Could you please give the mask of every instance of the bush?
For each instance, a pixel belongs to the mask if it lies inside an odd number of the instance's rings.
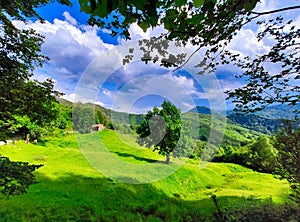
[[[253,207],[242,209],[228,211],[224,213],[225,220],[223,221],[230,222],[253,222],[251,221],[260,222],[264,222],[268,221],[277,222],[289,221],[291,222],[296,221],[294,222],[299,221],[300,215],[300,206],[290,205],[277,206],[273,204],[268,204],[261,207]]]
[[[225,147],[220,149],[219,155],[214,157],[213,162],[225,162],[239,164],[260,172],[271,173],[275,171],[277,160],[276,162],[277,156],[277,151],[273,146],[269,138],[263,135],[259,137],[256,141],[244,147],[240,147],[240,148],[235,150],[230,146]]]

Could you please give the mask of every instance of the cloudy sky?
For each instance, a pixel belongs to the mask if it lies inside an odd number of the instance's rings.
[[[135,46],[137,40],[157,35],[165,31],[162,26],[144,32],[135,24],[131,25],[130,30],[132,41],[127,42],[117,37],[112,38],[106,30],[102,30],[96,27],[91,27],[86,24],[88,16],[80,12],[78,1],[74,0],[72,8],[54,3],[39,9],[39,14],[47,21],[43,24],[38,21],[31,21],[25,25],[19,21],[13,21],[20,28],[30,27],[45,36],[45,41],[42,47],[42,53],[51,58],[43,67],[36,69],[34,78],[41,80],[50,77],[56,81],[56,89],[65,93],[63,98],[73,101],[93,102],[108,108],[122,111],[138,113],[145,112],[155,106],[159,106],[165,98],[169,100],[185,111],[190,109],[197,105],[209,106],[214,109],[230,109],[234,106],[230,102],[225,100],[224,90],[236,88],[243,84],[242,80],[235,79],[233,75],[241,71],[231,66],[220,67],[217,72],[204,77],[199,76],[192,65],[188,65],[182,70],[175,72],[153,65],[146,65],[137,61],[123,67],[122,59],[127,52],[129,47]],[[266,41],[257,42],[255,37],[260,28],[254,24],[250,24],[243,28],[230,45],[230,49],[245,55],[254,55],[268,51],[270,42]],[[299,0],[284,1],[280,0],[262,0],[254,11],[267,11],[281,7],[285,4],[292,5],[299,5]],[[298,9],[284,15],[294,20],[296,25],[300,26],[300,14]],[[201,60],[201,52],[194,57],[194,62]],[[193,47],[182,49],[188,53],[193,53]]]

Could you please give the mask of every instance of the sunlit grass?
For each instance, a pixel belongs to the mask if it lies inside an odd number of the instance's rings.
[[[38,145],[26,144],[22,141],[18,141],[15,145],[0,146],[0,153],[15,161],[27,161],[33,164],[45,164],[35,172],[39,183],[31,186],[26,195],[0,199],[0,221],[46,221],[83,221],[138,221],[142,220],[157,221],[180,221],[187,212],[195,211],[202,215],[210,215],[216,211],[210,195],[215,194],[219,200],[221,207],[237,207],[260,203],[271,199],[276,203],[283,203],[289,191],[288,184],[284,181],[277,180],[272,175],[255,172],[239,165],[222,163],[211,163],[201,170],[198,161],[189,160],[175,172],[167,177],[150,184],[128,184],[119,182],[114,178],[108,178],[101,174],[86,160],[77,144],[75,135],[69,135],[62,138],[49,138]],[[123,135],[116,135],[113,131],[105,130],[99,134],[77,135],[79,143],[91,148],[95,155],[106,154],[99,152],[99,146],[104,146],[116,158],[136,165],[157,164],[166,168],[177,167],[182,161],[173,158],[170,166],[153,162],[165,159],[150,149],[139,147],[131,136]],[[124,176],[134,180],[138,178],[133,172],[127,172]],[[111,163],[103,161],[108,168]]]

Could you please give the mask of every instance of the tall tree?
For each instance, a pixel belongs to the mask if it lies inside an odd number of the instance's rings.
[[[42,128],[50,127],[51,123],[58,117],[59,111],[59,107],[58,102],[55,97],[61,95],[58,91],[54,90],[54,83],[51,79],[47,79],[47,80],[43,82],[33,81],[32,80],[26,81],[21,81],[17,84],[13,86],[16,88],[10,90],[9,95],[13,97],[8,101],[9,105],[3,108],[2,107],[3,115],[0,119],[2,122],[0,125],[2,132],[6,132],[6,136],[12,136],[16,134],[26,137],[26,135],[30,134],[36,137],[40,136]],[[22,121],[20,120],[25,118],[26,116],[26,121]],[[29,127],[34,126],[36,127]]]
[[[57,92],[53,90],[53,82],[49,80],[43,82],[31,81],[30,78],[33,74],[34,67],[41,66],[43,62],[48,58],[41,54],[41,45],[43,42],[43,37],[31,29],[19,30],[13,25],[12,20],[17,19],[25,22],[29,18],[34,18],[41,19],[35,10],[42,5],[48,3],[48,0],[29,0],[25,1],[19,0],[12,1],[0,1],[0,139],[3,139],[13,131],[17,132],[21,128],[29,130],[35,128],[36,124],[41,125],[52,119],[56,112],[52,112],[55,106],[54,96]],[[30,184],[35,182],[32,172],[40,166],[32,165],[22,162],[13,162],[5,157],[0,157],[0,192],[8,195],[24,193]],[[66,3],[66,0],[61,0],[60,3]]]
[[[48,58],[41,54],[41,45],[43,42],[43,37],[32,29],[17,29],[13,24],[12,20],[17,19],[25,22],[29,18],[42,19],[35,10],[49,1],[45,0],[34,0],[24,1],[16,0],[14,1],[1,1],[0,6],[0,58],[0,136],[2,139],[10,135],[8,129],[11,128],[17,129],[13,125],[16,119],[13,116],[22,116],[26,115],[32,123],[36,124],[42,127],[48,124],[56,117],[56,112],[57,104],[54,96],[59,96],[58,92],[54,90],[54,82],[49,79],[43,82],[34,81],[29,79],[33,76],[34,68],[42,65]],[[66,3],[66,1],[58,1],[62,3]]]
[[[274,146],[279,152],[278,159],[278,168],[277,172],[282,178],[287,179],[291,187],[294,192],[293,195],[293,199],[300,203],[300,128],[294,129],[293,124],[289,121],[285,121],[284,126],[281,132],[276,135],[276,142]]]
[[[77,103],[75,104],[74,104],[72,116],[74,129],[75,130],[83,134],[86,133],[90,133],[91,131],[92,124],[95,124],[94,110],[87,104]]]
[[[173,156],[178,157],[184,154],[184,150],[189,143],[184,143],[187,141],[183,138],[182,131],[182,124],[180,114],[180,110],[170,102],[164,101],[161,109],[154,107],[152,111],[148,111],[143,121],[139,127],[137,127],[137,133],[139,136],[137,141],[140,145],[144,145],[149,148],[154,146],[154,151],[157,150],[159,154],[166,156],[166,163],[168,164],[170,161],[170,155],[173,154]]]
[[[263,172],[273,173],[276,166],[276,161],[277,155],[276,151],[271,143],[269,138],[264,135],[262,135],[258,137],[256,141],[249,145],[248,146],[248,160],[250,167]]]

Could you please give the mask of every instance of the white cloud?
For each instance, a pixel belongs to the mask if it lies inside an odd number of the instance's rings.
[[[254,11],[259,12],[266,12],[270,11],[287,7],[297,5],[299,5],[299,0],[291,0],[287,1],[277,0],[260,0],[256,6],[254,10]],[[297,13],[297,10],[287,10],[289,11],[281,12],[281,15],[287,16],[291,17],[290,16],[298,15],[299,14],[299,10]],[[263,17],[265,18],[273,15],[270,14],[265,16]]]
[[[241,54],[242,57],[247,56],[253,57],[257,55],[265,53],[271,48],[262,41],[258,41],[256,37],[257,34],[252,30],[250,29],[241,29],[238,33],[229,44],[228,49],[232,51],[233,52]]]
[[[76,26],[77,24],[77,23],[76,19],[72,17],[69,13],[70,12],[65,11],[63,14],[66,20],[67,21],[72,25]]]
[[[64,12],[63,15],[66,19],[66,21],[70,23],[72,25],[76,26],[77,24],[77,23],[76,19],[71,16],[69,12]]]
[[[140,27],[139,27],[137,23],[132,23],[130,26],[129,30],[128,30],[130,34],[131,40],[132,41],[134,41],[142,39],[149,39],[149,38],[154,36],[158,36],[163,33],[165,33],[168,31],[164,29],[163,25],[158,26],[153,28],[148,28],[145,33]],[[123,39],[119,39],[120,44],[121,43],[123,43],[126,41]]]
[[[193,98],[204,99],[208,99],[217,101],[222,100],[219,88],[213,84],[204,81],[203,83],[206,87],[205,92],[199,90],[192,79],[183,75],[181,76],[170,73],[162,75],[155,66],[136,63],[133,65],[124,67],[124,72],[121,73],[112,80],[118,83],[115,89],[107,88],[99,88],[97,75],[109,75],[117,69],[122,67],[115,62],[120,58],[110,56],[110,52],[116,46],[104,43],[98,35],[99,28],[83,25],[79,25],[75,18],[71,16],[69,12],[63,12],[65,20],[54,19],[53,23],[46,21],[43,25],[38,21],[28,23],[28,26],[45,36],[45,42],[42,47],[42,53],[50,57],[51,61],[45,65],[43,69],[36,69],[36,75],[39,79],[49,76],[57,80],[57,88],[68,94],[63,97],[69,100],[77,99],[94,103],[99,102],[90,98],[84,94],[76,97],[74,91],[79,79],[85,71],[89,64],[96,58],[100,56],[102,57],[96,61],[102,64],[100,71],[96,66],[84,84],[92,90],[98,90],[101,105],[107,107],[111,105],[111,100],[117,96],[123,99],[118,102],[118,107],[113,107],[123,111],[130,109],[134,112],[141,110],[150,110],[147,104],[142,108],[131,107],[132,102],[137,98],[147,94],[152,93],[164,96],[173,101],[184,111],[194,107]],[[243,28],[233,40],[229,46],[230,49],[245,55],[254,56],[265,52],[269,50],[269,42],[257,41],[255,29]],[[139,40],[142,38],[149,38],[166,32],[162,25],[153,29],[149,29],[145,32],[135,23],[130,26],[129,31],[133,40]],[[274,9],[281,5],[281,1],[267,1],[263,0],[261,4],[254,10],[261,11]],[[224,89],[230,89],[239,87],[241,83],[237,80],[236,82],[231,79],[221,79],[220,83]],[[21,27],[26,28],[25,24],[19,21],[14,21],[17,27]],[[121,89],[121,93],[117,95],[123,83],[127,83],[127,87]],[[300,16],[294,23],[300,25]],[[143,78],[143,76],[154,74],[151,78]],[[108,30],[100,30],[104,33],[108,33]],[[193,52],[189,44],[188,49]],[[120,43],[126,43],[123,39]],[[102,53],[107,51],[107,55]]]
[[[157,75],[153,74],[155,75],[150,75],[137,77],[130,81],[129,81],[116,93],[112,107],[114,109],[118,111],[128,112],[131,110],[136,112],[134,106],[135,102],[140,99],[146,96],[152,95],[156,95],[162,98],[169,100],[184,111],[186,111],[195,106],[194,101],[190,92],[197,91],[193,85],[193,81],[183,76],[180,77],[169,74],[165,75]],[[183,86],[189,86],[187,88]],[[147,104],[144,105],[147,107]],[[187,83],[186,85],[183,83]]]
[[[114,46],[103,42],[97,34],[99,28],[86,25],[78,25],[77,21],[67,12],[63,12],[65,20],[54,19],[53,23],[46,21],[42,23],[39,21],[29,22],[26,24],[20,21],[12,21],[19,28],[31,28],[46,37],[42,46],[42,53],[51,59],[49,62],[45,63],[43,68],[37,68],[35,71],[36,78],[41,78],[38,76],[49,76],[57,80],[59,86],[59,90],[70,93],[71,90],[74,89],[81,75],[90,63],[104,51],[113,48]]]
[[[110,91],[106,89],[105,88],[102,92],[103,94],[109,97],[112,97],[113,93]]]

